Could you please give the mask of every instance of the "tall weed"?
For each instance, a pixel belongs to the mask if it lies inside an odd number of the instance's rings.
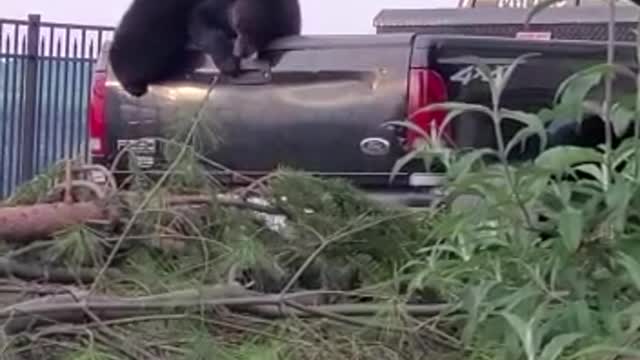
[[[436,286],[458,305],[459,311],[448,319],[454,324],[470,358],[546,360],[615,358],[620,355],[639,357],[640,299],[640,187],[639,92],[616,98],[613,93],[613,78],[628,77],[640,84],[640,73],[615,63],[613,37],[610,33],[607,62],[585,69],[565,80],[559,88],[552,108],[533,114],[503,108],[500,102],[504,89],[519,65],[536,54],[523,54],[504,71],[491,72],[480,59],[469,59],[488,80],[492,98],[491,106],[459,103],[443,103],[430,106],[424,110],[446,109],[449,114],[440,130],[456,117],[467,112],[480,112],[492,117],[498,149],[479,149],[463,152],[439,149],[436,154],[447,154],[445,164],[448,181],[448,195],[443,203],[447,210],[431,221],[431,230],[418,253],[419,257],[405,265],[414,275],[413,286]],[[586,114],[596,114],[604,123],[603,143],[596,147],[562,146],[548,147],[546,126],[560,117],[580,123]],[[542,152],[532,160],[516,165],[509,161],[509,153],[532,137],[538,137]],[[520,131],[508,140],[502,133],[500,125],[506,118],[523,124]],[[433,158],[433,141],[425,139],[428,144],[413,153],[413,158]],[[603,86],[603,95],[593,101],[593,92]],[[497,158],[498,162],[486,163],[487,155]],[[610,12],[616,11],[612,0]],[[402,159],[402,166],[412,159]]]

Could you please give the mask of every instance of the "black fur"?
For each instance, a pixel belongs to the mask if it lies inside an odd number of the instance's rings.
[[[116,77],[127,92],[135,96],[141,96],[145,94],[150,83],[161,81],[181,71],[194,60],[187,50],[189,44],[210,56],[217,67],[225,74],[237,75],[240,69],[240,60],[259,52],[272,41],[280,37],[299,34],[301,30],[301,14],[298,0],[133,0],[132,4],[123,17],[114,35],[109,56],[110,63]]]
[[[115,75],[126,91],[135,96],[141,96],[146,93],[148,84],[153,82],[162,80],[178,69],[183,67],[189,60],[186,55],[185,46],[189,39],[187,28],[194,7],[200,0],[134,0],[122,18],[114,34],[109,53],[109,61]]]
[[[210,56],[221,71],[228,74],[236,74],[239,69],[241,59],[246,58],[261,51],[272,41],[281,37],[301,34],[301,12],[298,0],[204,0],[194,11],[189,30],[192,42]]]
[[[233,53],[236,57],[245,58],[263,49],[272,41],[278,38],[286,36],[297,35],[301,33],[301,12],[298,0],[236,0],[231,15],[231,23],[238,36],[236,40]]]
[[[189,32],[191,45],[201,50],[210,56],[218,69],[225,74],[235,75],[239,72],[240,62],[239,58],[233,56],[234,41],[236,40],[237,34],[231,23],[231,13],[234,3],[238,0],[203,0],[193,9],[189,24]]]

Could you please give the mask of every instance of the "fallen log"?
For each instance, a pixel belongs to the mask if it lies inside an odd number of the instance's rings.
[[[105,201],[99,200],[73,203],[61,202],[9,207],[0,207],[0,240],[11,242],[26,242],[48,238],[57,232],[73,226],[90,222],[104,221],[111,222],[117,219],[117,215],[113,209],[105,205]],[[252,203],[241,199],[237,199],[222,195],[212,197],[208,195],[169,195],[167,199],[167,204],[172,207],[193,206],[203,205],[208,206],[216,203],[222,206],[231,207],[273,215],[283,215],[282,211],[270,206]]]
[[[92,221],[104,221],[111,218],[109,209],[97,202],[89,202],[69,203],[60,202],[48,204],[38,204],[26,206],[6,207],[0,209],[0,240],[9,241],[29,241],[42,239],[48,237],[57,232],[72,226],[85,223]]]

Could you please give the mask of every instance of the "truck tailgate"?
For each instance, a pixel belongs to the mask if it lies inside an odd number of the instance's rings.
[[[411,56],[413,35],[409,34],[386,35],[293,37],[276,42],[263,56],[272,65],[269,71],[249,71],[236,81],[219,77],[210,61],[204,60],[184,77],[152,86],[149,95],[136,99],[125,94],[115,81],[110,81],[107,111],[108,125],[113,148],[122,140],[153,136],[168,136],[189,126],[189,119],[204,99],[210,83],[216,79],[204,111],[202,130],[198,131],[200,150],[207,158],[235,171],[250,175],[261,175],[281,165],[327,176],[336,175],[357,178],[360,183],[386,184],[388,174],[394,162],[404,152],[394,130],[380,126],[387,121],[404,119],[406,115],[407,74]]]
[[[449,101],[479,104],[491,106],[491,94],[488,82],[475,67],[471,56],[485,63],[493,73],[504,70],[518,57],[525,54],[537,54],[519,65],[502,94],[500,101],[503,108],[535,113],[546,107],[551,107],[558,87],[571,75],[588,67],[606,62],[606,43],[593,41],[565,40],[540,41],[493,37],[480,37],[456,35],[419,35],[415,42],[412,66],[428,67],[437,71],[447,80]],[[491,118],[476,112],[463,114],[454,123],[454,133],[455,143],[461,147],[497,147]],[[619,43],[616,49],[616,63],[635,69],[637,65],[634,46],[629,43]],[[615,93],[620,95],[634,91],[634,80],[619,76],[615,81]],[[521,126],[507,119],[503,124],[503,133],[508,140]],[[600,86],[592,92],[591,96],[601,95],[604,87]]]

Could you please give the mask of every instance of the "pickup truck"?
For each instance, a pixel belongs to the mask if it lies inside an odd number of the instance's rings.
[[[208,166],[212,176],[228,185],[239,186],[283,166],[323,177],[340,177],[373,194],[406,204],[428,202],[434,189],[441,185],[442,175],[424,167],[417,161],[405,167],[393,182],[389,182],[390,173],[396,161],[410,150],[418,134],[403,127],[382,126],[388,121],[399,120],[412,122],[422,128],[428,128],[431,122],[441,122],[446,114],[442,111],[412,116],[415,111],[432,103],[447,101],[490,104],[490,94],[487,82],[466,57],[472,55],[484,59],[493,69],[506,66],[523,53],[539,53],[519,67],[502,98],[502,105],[510,109],[536,112],[542,108],[551,106],[558,85],[573,73],[606,60],[606,43],[593,41],[551,40],[545,41],[497,37],[408,33],[368,35],[302,36],[281,39],[273,43],[262,56],[268,65],[247,68],[239,78],[223,78],[206,57],[178,78],[153,85],[144,97],[134,98],[125,93],[109,70],[104,50],[94,75],[89,120],[91,154],[94,162],[110,166],[119,149],[128,144],[142,167],[152,172],[166,166],[161,155],[162,143],[153,138],[167,137],[172,126],[180,125],[206,97],[211,81],[216,80],[206,104],[204,124],[220,141],[203,142],[199,150],[206,158],[221,166]],[[494,131],[488,118],[470,112],[458,118],[448,130],[449,141],[456,147],[495,147]],[[570,120],[566,126],[548,130],[553,144],[570,143],[595,145],[594,134],[578,132]],[[619,44],[616,62],[636,68],[635,50],[632,44]],[[518,128],[516,124],[505,124],[505,137],[512,136]],[[633,89],[632,81],[615,87],[618,92]],[[118,165],[118,170],[126,174],[126,167]],[[532,156],[531,148],[523,156]]]

